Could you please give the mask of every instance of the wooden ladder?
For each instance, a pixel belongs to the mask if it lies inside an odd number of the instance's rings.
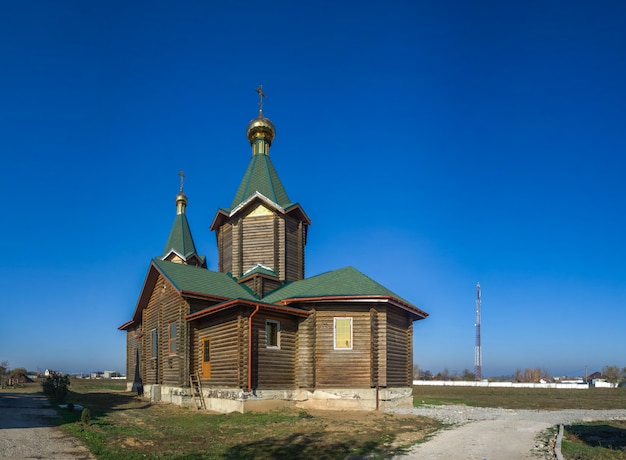
[[[198,373],[190,374],[190,379],[192,395],[194,400],[195,406],[197,410],[206,409],[206,407],[202,389],[202,385]]]

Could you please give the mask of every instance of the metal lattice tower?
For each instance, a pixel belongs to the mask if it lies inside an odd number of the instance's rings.
[[[475,367],[474,369],[475,377],[478,381],[482,379],[482,360],[481,339],[480,322],[481,298],[481,292],[480,283],[477,283],[476,288],[476,321],[475,325],[476,329],[475,357]]]

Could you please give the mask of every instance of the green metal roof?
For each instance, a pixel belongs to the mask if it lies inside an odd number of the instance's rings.
[[[408,304],[413,305],[401,297],[352,267],[346,267],[341,269],[328,272],[306,279],[290,283],[273,291],[263,298],[264,302],[275,303],[285,299],[337,296],[389,296]]]
[[[186,259],[195,254],[196,256],[197,254],[195,246],[187,219],[185,214],[181,213],[176,215],[175,219],[173,224],[163,253],[163,257],[167,256],[173,249],[175,251]]]
[[[292,204],[268,155],[262,154],[254,154],[252,158],[232,202],[230,210],[232,210],[257,192],[281,206],[285,208]]]
[[[153,262],[161,272],[174,286],[179,291],[186,291],[229,299],[259,300],[256,296],[244,286],[239,284],[227,274],[213,271],[203,268],[161,260],[160,258],[154,258]]]

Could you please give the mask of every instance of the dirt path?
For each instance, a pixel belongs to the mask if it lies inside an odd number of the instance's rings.
[[[439,432],[429,441],[413,447],[407,455],[395,457],[402,460],[419,459],[452,459],[501,460],[545,459],[550,458],[546,443],[547,437],[540,438],[541,433],[551,427],[582,421],[626,419],[626,410],[579,410],[573,409],[553,411],[531,410],[517,410],[494,408],[483,408],[463,406],[425,406],[401,412],[437,418],[447,424],[452,424],[449,428]]]
[[[409,454],[398,458],[409,459],[445,459],[510,460],[541,458],[545,458],[544,452],[538,452],[539,445],[536,440],[538,434],[553,425],[546,422],[540,423],[528,420],[505,421],[497,420],[484,420],[471,423],[440,432],[433,439],[413,448]]]
[[[50,405],[46,397],[40,394],[14,393],[0,393],[0,459],[45,459],[58,460],[81,459],[94,459],[87,449],[74,438],[63,434],[60,429],[54,426],[59,414]]]

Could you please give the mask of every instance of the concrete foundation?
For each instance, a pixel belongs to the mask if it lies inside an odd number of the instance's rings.
[[[377,409],[382,410],[394,408],[410,408],[413,404],[412,387],[398,387],[400,388],[336,389],[326,389],[308,390],[304,389],[290,390],[259,390],[249,393],[240,389],[222,389],[206,388],[202,389],[207,410],[224,413],[237,412],[266,411],[286,407],[295,407],[305,409],[334,410],[357,410],[372,411]],[[176,404],[183,407],[195,407],[190,388],[184,388],[165,385],[145,385],[143,397],[155,401],[161,401]]]

